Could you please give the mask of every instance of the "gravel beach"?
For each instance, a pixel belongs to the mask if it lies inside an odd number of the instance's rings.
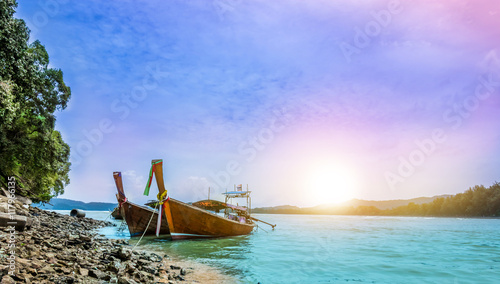
[[[0,273],[1,283],[118,283],[122,284],[133,283],[235,283],[234,279],[206,266],[173,260],[166,254],[143,251],[138,249],[134,250],[127,240],[118,240],[108,239],[97,233],[96,229],[107,226],[114,226],[111,222],[96,220],[89,218],[79,218],[47,211],[32,207],[26,208],[16,202],[16,214],[28,217],[30,222],[23,231],[14,231],[5,226],[0,233]],[[3,204],[7,200],[0,200]]]

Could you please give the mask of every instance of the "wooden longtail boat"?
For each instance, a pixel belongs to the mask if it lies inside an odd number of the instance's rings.
[[[250,233],[254,229],[255,225],[247,212],[239,212],[238,216],[228,214],[221,216],[203,209],[177,200],[169,197],[160,201],[163,214],[166,218],[166,220],[172,240],[199,238],[208,238],[232,236],[245,235]],[[159,196],[166,196],[166,191],[164,186],[162,164],[162,160],[152,160],[151,180],[154,173],[159,191]]]
[[[165,203],[165,213],[171,234],[172,240],[195,238],[208,238],[244,235],[248,234],[254,229],[255,225],[252,221],[245,219],[240,220],[236,219],[232,220],[174,199],[170,198]]]
[[[126,221],[131,237],[139,237],[143,235],[147,236],[151,236],[155,235],[158,216],[158,211],[148,207],[135,204],[127,200],[127,199],[123,190],[123,186],[121,172],[114,172],[113,174],[118,193],[116,196],[118,201],[120,214]],[[164,216],[160,228],[160,234],[165,237],[169,237],[170,231]]]
[[[116,207],[116,209],[115,207],[111,213],[111,216],[115,219],[120,220],[124,219],[123,218],[120,212],[120,207]]]

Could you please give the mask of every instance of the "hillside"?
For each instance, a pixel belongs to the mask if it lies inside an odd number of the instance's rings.
[[[364,200],[355,199],[346,202],[342,205],[355,207],[362,206],[373,206],[381,210],[390,209],[402,206],[406,206],[410,203],[419,204],[429,203],[433,201],[438,198],[444,198],[452,196],[450,195],[438,195],[440,196],[426,197],[422,197],[410,199],[402,199],[382,201],[378,201]]]
[[[252,210],[253,213],[276,214],[310,214],[333,215],[354,215],[377,216],[428,216],[451,217],[500,217],[500,183],[496,182],[491,186],[487,187],[479,185],[470,188],[464,192],[453,195],[444,195],[427,198],[426,197],[404,200],[375,201],[353,200],[339,204],[320,205],[315,207],[301,208],[290,206],[284,206],[260,208],[256,208]]]
[[[53,210],[63,210],[80,209],[84,210],[107,211],[112,210],[119,204],[115,203],[93,202],[87,203],[68,199],[58,198],[53,198],[50,202],[51,205],[47,204],[43,205],[33,205],[42,209]]]
[[[450,197],[450,195],[439,195],[441,196],[426,197],[422,197],[410,199],[386,200],[382,201],[365,200],[355,199],[338,204],[325,204],[312,207],[306,207],[302,208],[295,206],[285,205],[281,206],[256,208],[252,209],[252,213],[277,214],[339,214],[349,208],[356,208],[361,206],[366,207],[374,207],[381,210],[391,209],[407,205],[411,203],[418,204],[423,204],[432,202],[436,199]]]

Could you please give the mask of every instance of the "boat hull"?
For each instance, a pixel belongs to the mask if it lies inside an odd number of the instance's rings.
[[[129,232],[131,237],[152,236],[156,236],[156,227],[157,223],[158,215],[157,211],[147,207],[138,205],[128,201],[127,201],[122,204],[121,209],[121,214],[124,218],[128,226]],[[170,238],[170,233],[167,221],[163,215],[159,234],[163,237]],[[150,223],[151,217],[152,219]]]
[[[120,212],[119,207],[115,207],[117,208],[114,208],[111,214],[111,216],[115,219],[120,220],[124,219],[123,218]]]
[[[242,223],[228,219],[207,211],[171,198],[170,198],[165,203],[165,216],[167,220],[172,240],[202,238],[212,238],[232,236],[245,235],[251,233],[255,226],[255,224]]]

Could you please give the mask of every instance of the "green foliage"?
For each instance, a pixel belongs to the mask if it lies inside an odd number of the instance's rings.
[[[276,214],[315,214],[338,215],[388,216],[428,216],[451,217],[500,217],[500,183],[497,182],[488,188],[482,186],[476,186],[467,190],[466,192],[457,194],[446,198],[443,197],[434,199],[431,203],[416,204],[412,202],[407,205],[394,208],[383,210],[375,206],[345,206],[300,208],[292,206],[285,206],[266,208],[256,208],[251,211],[255,213]]]
[[[357,207],[352,209],[349,213],[349,215],[354,215],[373,216],[380,215],[382,211],[382,210],[374,206],[359,206]]]
[[[49,57],[47,51],[39,41],[29,42],[29,30],[23,20],[13,18],[17,4],[15,0],[0,0],[0,123],[0,184],[5,188],[8,176],[15,176],[18,187],[17,194],[30,197],[36,202],[47,202],[53,197],[63,193],[65,185],[69,183],[68,173],[70,168],[69,157],[70,147],[63,141],[59,132],[54,130],[55,120],[54,112],[65,108],[71,95],[71,89],[63,82],[63,74],[61,70],[49,68]]]
[[[500,183],[497,182],[488,188],[481,185],[468,189],[466,192],[445,198],[436,198],[433,202],[424,204],[417,205],[412,203],[392,209],[382,211],[382,215],[401,216],[431,216],[454,217],[495,217],[500,216]]]

